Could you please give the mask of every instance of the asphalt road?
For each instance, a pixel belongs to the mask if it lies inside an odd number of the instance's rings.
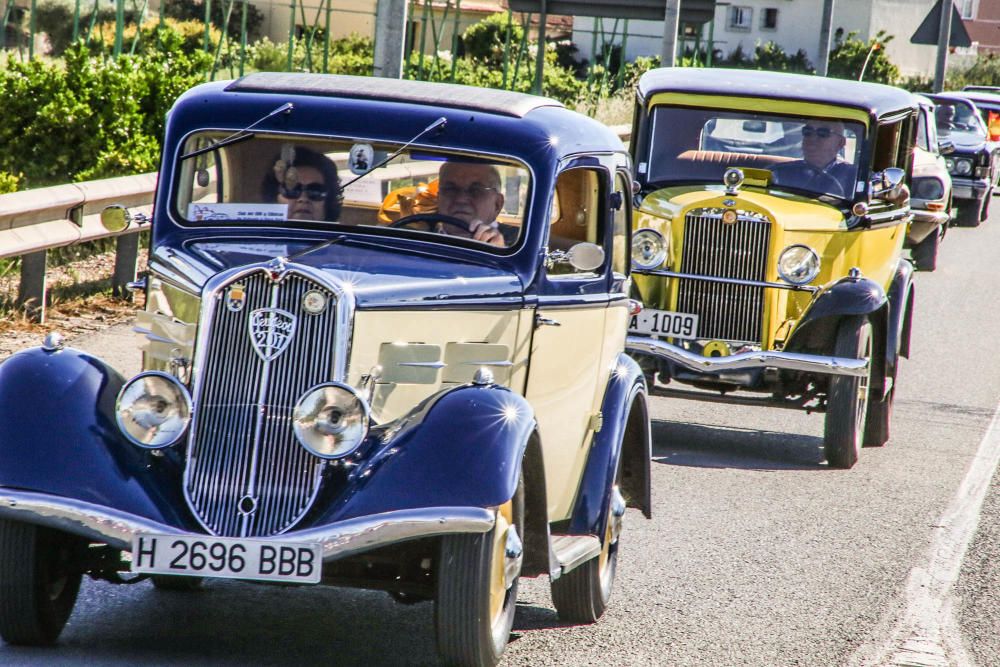
[[[1000,305],[995,278],[1000,259],[1000,212],[978,229],[951,229],[943,243],[938,272],[918,275],[913,354],[900,371],[891,441],[884,448],[866,449],[852,471],[828,469],[822,458],[822,416],[654,398],[654,519],[648,522],[632,510],[626,517],[616,588],[609,611],[595,626],[567,626],[556,620],[545,578],[523,582],[513,636],[504,665],[979,665],[1000,665],[1000,482],[993,476],[977,524],[966,521],[972,541],[966,552],[941,539],[943,529],[956,524],[956,504],[973,497],[962,482],[985,461],[982,446],[997,435],[989,430],[1000,399],[1000,357],[994,351]],[[88,582],[58,647],[34,651],[0,644],[0,664],[123,665],[144,664],[299,665],[435,664],[432,604],[398,605],[381,593],[316,588],[294,589],[215,581],[194,594],[155,591],[147,581],[130,587]],[[129,370],[136,366],[132,335],[121,327],[77,342]],[[920,595],[943,588],[940,609]],[[915,616],[921,622],[914,643],[906,622]],[[941,621],[940,627],[922,627],[928,619]]]

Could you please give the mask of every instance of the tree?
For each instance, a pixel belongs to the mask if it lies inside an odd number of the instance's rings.
[[[835,34],[835,42],[830,54],[828,72],[830,77],[858,80],[863,76],[863,80],[893,85],[900,77],[899,69],[888,57],[885,47],[894,37],[881,30],[872,38],[866,42],[858,38],[856,30],[845,34],[842,28],[838,28]]]

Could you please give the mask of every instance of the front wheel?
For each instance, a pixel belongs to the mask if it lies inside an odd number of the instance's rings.
[[[55,644],[75,605],[82,577],[81,573],[73,567],[77,559],[79,543],[77,539],[54,530],[20,522],[0,519],[0,636],[9,644],[34,646]]]
[[[507,645],[515,614],[524,524],[524,482],[519,482],[515,496],[498,510],[496,524],[491,531],[481,534],[446,535],[442,538],[437,573],[437,591],[435,607],[435,621],[438,651],[445,664],[493,667],[497,663]]]
[[[960,203],[956,221],[959,226],[974,227],[978,227],[982,219],[981,217],[984,201],[982,200],[963,200]]]
[[[835,376],[831,378],[827,399],[827,408],[824,431],[824,447],[827,460],[831,467],[849,469],[856,463],[865,429],[868,406],[872,351],[872,328],[870,322],[863,316],[846,317],[838,327],[833,356],[869,360],[868,373],[864,377]]]
[[[936,229],[922,241],[914,247],[911,253],[916,269],[922,271],[934,271],[936,267],[938,253],[940,242],[940,230]]]

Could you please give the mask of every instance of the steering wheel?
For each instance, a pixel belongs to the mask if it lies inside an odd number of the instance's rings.
[[[810,175],[810,187],[821,191],[839,196],[845,196],[843,185],[836,177],[829,173],[810,166],[811,177]]]
[[[468,224],[461,219],[451,216],[438,213],[421,213],[403,217],[393,222],[388,226],[391,228],[402,228],[417,223],[439,223],[452,226],[471,236],[472,232]]]

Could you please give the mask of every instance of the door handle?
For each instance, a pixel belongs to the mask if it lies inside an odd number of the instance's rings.
[[[541,326],[561,326],[560,322],[554,319],[548,318],[540,315],[536,313],[535,318],[535,327],[537,328]]]

